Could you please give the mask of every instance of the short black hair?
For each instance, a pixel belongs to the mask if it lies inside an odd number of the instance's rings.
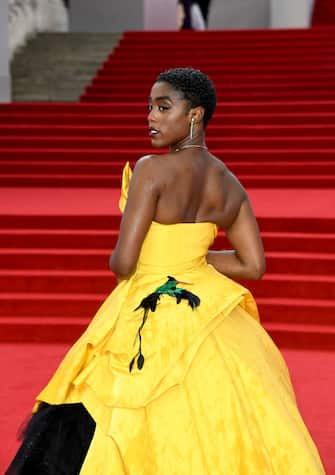
[[[214,85],[207,75],[199,70],[191,68],[174,68],[163,72],[158,75],[156,82],[167,82],[177,91],[181,92],[183,94],[183,98],[190,102],[191,107],[195,107],[200,106],[204,107],[204,125],[205,127],[213,115],[216,105],[216,93]]]

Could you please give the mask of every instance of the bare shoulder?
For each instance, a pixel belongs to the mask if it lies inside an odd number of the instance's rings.
[[[248,199],[246,191],[238,179],[223,162],[215,157],[213,157],[212,181],[211,180],[215,206],[214,206],[217,211],[217,224],[218,224],[225,229],[229,228],[236,218],[243,202]]]
[[[167,161],[166,158],[169,154],[159,154],[157,155],[153,154],[149,154],[151,155],[147,155],[143,156],[137,160],[134,168],[134,172],[147,173],[154,172],[158,172],[161,168],[165,166]]]
[[[149,171],[155,167],[156,155],[150,154],[151,155],[146,155],[141,157],[136,161],[134,169],[134,172],[141,173],[149,172]]]
[[[228,168],[226,164],[219,159],[213,155],[211,155],[213,162],[215,174],[223,187],[228,194],[233,193],[236,197],[240,196],[241,199],[244,199],[248,196],[245,189],[239,180],[232,171]]]
[[[134,168],[134,173],[135,177],[140,177],[142,181],[148,181],[153,183],[156,188],[160,188],[169,172],[171,168],[171,162],[167,159],[171,154],[152,154],[150,155],[146,155],[138,159]]]
[[[156,177],[157,171],[156,155],[145,155],[140,158],[136,161],[132,176],[132,183],[136,182],[140,182],[141,184],[146,183],[148,184],[154,182]]]

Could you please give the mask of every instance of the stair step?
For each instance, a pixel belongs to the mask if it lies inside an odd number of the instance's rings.
[[[330,56],[335,54],[335,44],[334,40],[330,43],[305,43],[289,45],[287,41],[277,45],[269,44],[263,45],[255,43],[251,45],[234,45],[233,49],[230,45],[226,44],[224,39],[218,39],[214,50],[212,42],[205,41],[195,48],[190,49],[190,42],[183,44],[179,41],[172,41],[172,45],[178,46],[177,50],[173,49],[170,42],[153,42],[150,46],[150,53],[159,55],[165,59],[173,61],[187,57],[188,61],[199,60],[210,60],[214,62],[215,60],[230,60],[238,58],[242,61],[252,58],[263,60],[268,60],[285,61],[294,58],[300,61],[302,55],[307,55],[311,60]],[[143,59],[148,63],[148,56],[145,44],[127,44],[122,40],[110,56],[111,63],[114,59]],[[216,51],[219,47],[221,52]]]
[[[29,149],[17,146],[12,148],[1,148],[1,154],[2,160],[8,160],[12,161],[20,160],[45,161],[46,159],[50,162],[61,162],[65,163],[69,161],[88,161],[109,162],[115,158],[115,163],[120,163],[120,172],[125,162],[129,161],[133,164],[142,156],[153,152],[151,147],[133,149],[129,148],[109,149],[97,149],[71,148],[73,149],[35,148]],[[211,152],[226,163],[233,162],[232,163],[249,161],[251,163],[273,160],[273,163],[282,162],[288,163],[302,161],[307,162],[334,162],[334,157],[335,149],[309,149],[305,148],[297,149],[260,149],[256,148],[250,149],[228,149],[211,147]]]
[[[0,164],[0,175],[34,176],[39,174],[46,175],[69,175],[74,176],[89,175],[93,178],[96,175],[104,174],[113,176],[118,175],[120,184],[121,182],[122,163],[98,161],[74,161],[60,162],[48,161],[48,157],[45,157],[45,161],[17,160],[2,160]],[[262,161],[260,156],[260,162],[225,162],[226,166],[234,173],[238,176],[246,175],[258,177],[265,175],[271,176],[276,175],[289,175],[288,179],[299,177],[309,176],[309,178],[313,176],[317,179],[322,175],[328,178],[331,175],[335,175],[335,162],[326,161],[322,162],[276,162]]]
[[[0,115],[2,114],[25,113],[31,114],[32,110],[36,113],[69,114],[77,113],[86,114],[108,114],[115,113],[115,110],[122,110],[123,115],[128,111],[128,115],[137,114],[141,114],[146,118],[146,107],[145,99],[134,102],[131,104],[125,104],[124,102],[116,101],[112,104],[90,103],[71,103],[61,102],[49,104],[49,102],[31,103],[27,102],[15,103],[4,103],[0,104]],[[295,114],[300,113],[335,113],[335,100],[328,99],[328,100],[300,100],[249,101],[247,102],[240,100],[233,102],[218,101],[217,108],[217,112],[222,114],[229,113],[241,114],[248,113],[286,113],[290,112]]]
[[[300,274],[271,274],[267,273],[260,281],[255,281],[247,282],[246,285],[257,298],[264,297],[289,298],[295,298],[299,299],[312,297],[316,299],[324,299],[328,300],[335,299],[335,276],[308,274],[304,275]]]
[[[88,33],[83,34],[69,33],[41,33],[28,41],[25,47],[21,48],[15,55],[11,63],[12,91],[12,97],[14,101],[37,101],[41,100],[50,101],[77,101],[85,86],[111,52],[120,39],[121,34],[103,34],[99,35]],[[84,82],[77,82],[78,76]]]
[[[90,321],[90,318],[80,317],[75,318],[67,317],[50,316],[36,317],[30,316],[29,318],[25,317],[0,317],[0,342],[53,342],[72,343],[83,333]],[[310,326],[294,324],[283,324],[265,323],[265,328],[270,334],[278,346],[282,348],[333,350],[335,345],[335,328],[331,325],[327,326],[318,325]]]
[[[74,317],[45,316],[41,317],[27,316],[22,317],[0,317],[0,343],[6,342],[25,343],[29,342],[40,343],[45,343],[49,342],[56,343],[72,343],[79,338],[89,324],[90,319],[86,317]]]
[[[108,294],[115,286],[115,277],[108,269],[108,259],[106,259],[105,266],[105,270],[46,270],[42,269],[34,270],[9,270],[0,272],[0,293],[13,292],[20,293],[24,292],[31,293],[33,292],[51,294],[49,293],[73,293]],[[1,312],[7,313],[8,309],[3,301],[4,308]]]
[[[266,101],[271,102],[281,100],[288,100],[293,99],[303,101],[308,99],[312,99],[318,101],[328,98],[330,100],[335,100],[335,94],[334,90],[327,90],[323,89],[315,91],[301,89],[300,91],[263,91],[236,92],[227,90],[220,98],[223,101],[227,103],[233,103],[239,100],[252,103],[256,101]],[[115,92],[101,93],[98,90],[93,93],[83,93],[80,97],[81,102],[87,102],[100,103],[98,102],[111,103],[121,100],[124,103],[131,104],[136,101],[140,101],[143,96],[139,96],[136,94]]]
[[[10,138],[23,137],[37,138],[44,137],[50,139],[56,137],[103,137],[108,138],[115,137],[119,139],[126,137],[128,141],[129,136],[142,138],[147,136],[147,127],[140,115],[138,123],[129,124],[125,121],[122,125],[117,124],[107,125],[96,125],[93,123],[89,125],[71,124],[30,124],[27,116],[25,124],[15,124],[5,123],[1,125],[0,133],[0,137]],[[293,124],[289,125],[229,125],[217,124],[218,120],[212,122],[207,133],[207,139],[217,139],[220,137],[229,139],[234,138],[238,138],[242,140],[261,138],[262,139],[272,139],[277,137],[286,138],[293,137],[301,140],[307,137],[310,141],[315,137],[331,137],[335,135],[335,114],[334,116],[334,124],[300,125]],[[44,122],[43,117],[40,122]]]
[[[118,234],[118,229],[103,230],[99,229],[47,229],[39,228],[33,229],[7,228],[0,228],[0,250],[2,253],[5,247],[13,251],[17,248],[31,249],[32,251],[46,249],[48,250],[57,246],[57,250],[61,252],[65,250],[70,253],[74,251],[79,252],[83,251],[98,250],[104,252],[115,247]],[[280,232],[262,232],[262,236],[265,248],[267,252],[292,252],[315,253],[317,256],[320,252],[327,253],[332,253],[334,250],[335,234],[326,233]],[[218,236],[213,247],[216,249],[225,248],[229,245],[222,230]]]
[[[325,128],[325,135],[331,135],[335,124],[335,112],[314,112],[310,111],[305,113],[282,112],[274,113],[269,112],[223,113],[216,113],[209,126],[208,133],[213,135],[216,130],[221,130],[221,133],[230,135],[235,134],[241,134],[240,128],[245,136],[251,127],[250,134],[254,131],[257,136],[257,129],[270,128],[273,134],[275,129],[279,134],[283,130],[289,135],[298,135],[306,131],[318,133],[326,124],[331,128]],[[55,126],[58,133],[58,128],[69,126],[73,128],[81,127],[92,128],[106,127],[121,132],[132,128],[146,130],[145,112],[131,114],[127,113],[104,113],[100,114],[94,111],[85,113],[78,112],[62,113],[43,112],[35,109],[36,103],[31,105],[31,111],[2,111],[0,106],[0,122],[4,132],[8,130],[15,130],[14,126],[25,128],[29,124],[33,127],[41,126],[41,131],[48,127]]]
[[[251,82],[244,80],[242,78],[234,81],[230,80],[225,80],[220,82],[216,88],[216,90],[218,97],[224,97],[228,94],[247,93],[252,94],[264,91],[272,92],[273,93],[277,91],[284,92],[300,91],[302,90],[314,92],[322,88],[329,92],[333,92],[335,87],[334,82],[334,78],[327,80],[313,80],[315,81],[302,80],[290,81],[277,79],[277,81],[272,80]],[[107,83],[94,83],[86,87],[86,93],[106,94],[111,93],[118,93],[120,96],[124,96],[129,88],[129,84],[117,83],[113,84]],[[130,96],[136,98],[144,97],[148,89],[148,84],[143,83],[138,85],[135,92]]]
[[[34,270],[8,271],[0,273],[0,290],[5,293],[9,290],[15,292],[62,293],[79,293],[83,292],[101,294],[110,292],[115,284],[115,279],[112,273],[106,269],[109,264],[105,263],[106,270],[58,270]],[[330,300],[335,298],[335,277],[329,275],[301,274],[271,274],[267,273],[260,282],[247,282],[246,285],[256,297],[289,298],[303,299],[312,296],[317,300],[322,299]],[[2,301],[3,307],[1,313],[10,313],[6,305]]]
[[[318,81],[331,83],[334,79],[335,71],[324,71],[326,70],[313,71],[308,74],[301,72],[287,72],[287,74],[279,74],[268,72],[259,73],[256,69],[242,75],[231,71],[219,74],[211,74],[211,80],[220,87],[224,84],[235,83],[256,84],[260,82],[266,82],[274,84],[279,84],[283,82],[299,82],[303,83],[308,82],[313,83]],[[125,74],[120,71],[118,75],[109,74],[100,70],[98,75],[93,78],[91,84],[94,85],[109,85],[115,87],[124,87],[133,85],[133,78]],[[152,73],[147,73],[141,70],[141,74],[136,78],[136,84],[140,87],[147,87],[155,79]]]
[[[281,348],[289,348],[315,350],[320,349],[324,351],[328,350],[333,351],[335,347],[335,326],[325,326],[315,325],[311,328],[304,325],[298,325],[298,324],[286,326],[283,324],[265,324],[265,328],[271,336],[276,344]]]
[[[23,292],[9,292],[7,293],[0,293],[0,301],[1,315],[11,315],[15,316],[20,315],[24,315],[28,317],[42,316],[53,317],[60,315],[71,315],[71,317],[92,318],[107,295],[90,293],[61,293],[31,292],[27,293]]]
[[[303,56],[299,53],[295,54],[286,52],[281,55],[275,55],[261,54],[257,55],[248,53],[239,53],[239,51],[235,51],[230,55],[223,53],[218,55],[198,54],[190,53],[188,45],[184,45],[179,51],[164,55],[157,45],[150,48],[150,55],[144,50],[142,53],[129,55],[117,53],[103,63],[102,67],[107,68],[120,67],[124,66],[133,68],[153,70],[158,70],[165,67],[170,63],[171,67],[179,63],[187,61],[188,64],[193,63],[193,66],[201,69],[208,70],[215,68],[220,64],[219,68],[237,66],[237,68],[248,66],[257,71],[257,66],[282,67],[298,66],[302,67],[319,65],[323,67],[328,66],[330,57],[334,57],[334,52],[329,53],[316,51],[310,51],[308,56]],[[153,64],[151,54],[157,55]],[[170,51],[173,51],[171,45],[169,45]]]
[[[48,214],[17,214],[13,215],[0,213],[0,224],[2,228],[30,229],[35,228],[44,228],[45,230],[66,229],[70,232],[72,230],[81,230],[85,229],[110,231],[118,229],[120,224],[120,215],[103,215],[93,214],[77,215],[68,214],[64,215]],[[305,232],[309,233],[313,230],[317,230],[319,234],[330,233],[335,234],[335,218],[301,217],[294,216],[290,217],[284,216],[280,217],[262,216],[258,216],[257,221],[262,232],[301,233]]]
[[[110,247],[105,249],[69,249],[49,248],[45,249],[9,248],[0,248],[0,277],[7,275],[14,275],[21,276],[20,272],[25,273],[25,269],[30,271],[43,269],[54,270],[104,270],[108,269],[108,260],[113,248],[111,244]],[[267,266],[267,272],[271,274],[281,273],[289,271],[296,274],[305,274],[310,273],[314,275],[335,275],[335,254],[331,253],[291,252],[283,252],[274,251],[270,252],[266,252]]]
[[[334,40],[334,26],[325,26],[322,28],[302,29],[300,28],[284,29],[234,30],[209,30],[205,32],[201,32],[189,30],[177,31],[169,32],[169,40],[182,40],[183,44],[187,40],[193,41],[198,39],[212,41],[220,38],[227,42],[231,42],[245,44],[249,44],[252,40],[253,42],[260,41],[261,44],[267,43],[274,44],[288,39],[291,46],[294,39],[293,44],[300,40],[303,41],[311,41]],[[155,39],[155,42],[166,42],[166,31],[126,31],[123,36],[122,43],[131,44],[152,43],[152,39]]]
[[[43,249],[11,248],[0,248],[0,279],[6,276],[14,276],[21,277],[32,271],[32,275],[44,276],[44,273],[39,273],[39,270],[46,269],[51,272],[55,271],[82,270],[108,270],[108,263],[109,257],[112,251],[112,247],[109,249],[65,249],[53,248]],[[4,280],[2,285],[6,285]]]
[[[18,229],[14,228],[4,229],[0,229],[0,253],[5,248],[14,250],[23,247],[27,250],[36,248],[48,250],[56,246],[58,251],[66,250],[69,252],[85,250],[97,249],[101,250],[106,249],[114,249],[118,235],[118,230],[80,229],[75,230],[67,229]],[[322,239],[323,246],[327,245]]]
[[[213,137],[209,136],[207,141],[210,148],[215,149],[221,148],[230,150],[235,149],[292,149],[301,149],[305,148],[316,149],[335,149],[335,136],[302,137],[266,137],[262,138],[258,137],[240,137],[238,141],[233,137]],[[125,141],[123,137],[77,137],[59,136],[55,142],[54,137],[33,137],[16,135],[15,137],[1,137],[0,150],[14,148],[37,148],[70,149],[74,148],[85,149],[112,149],[122,148]],[[136,137],[128,137],[127,142],[129,147],[137,145],[139,148],[150,147],[149,137],[145,137],[145,131],[142,138]]]
[[[68,231],[75,230],[90,229],[100,231],[109,231],[119,229],[121,215],[92,215],[88,214],[82,215],[78,214],[72,215],[49,214],[49,215],[35,213],[31,215],[23,214],[4,214],[0,213],[0,225],[4,228],[28,229],[35,228],[43,228],[45,231],[59,229],[67,229]],[[322,222],[319,222],[321,232]]]
[[[265,324],[282,324],[286,325],[297,324],[306,326],[315,325],[335,325],[335,301],[323,299],[319,300],[306,298],[302,299],[294,298],[285,298],[261,297],[257,297],[257,303],[260,313],[261,322]]]
[[[73,175],[67,174],[58,174],[54,173],[50,174],[42,173],[38,174],[0,173],[0,185],[7,187],[27,187],[36,186],[41,187],[45,186],[52,187],[78,187],[95,188],[108,187],[115,188],[119,186],[120,182],[120,178],[119,174],[98,174],[94,175],[90,174]],[[335,175],[308,175],[304,176],[298,175],[248,175],[240,174],[239,179],[243,186],[248,189],[257,188],[321,188],[328,188],[333,189],[335,185]]]

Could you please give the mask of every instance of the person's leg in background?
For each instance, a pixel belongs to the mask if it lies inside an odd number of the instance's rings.
[[[209,9],[211,0],[197,0],[197,4],[198,3],[202,13],[204,19],[206,24],[207,24],[208,16]]]
[[[191,21],[191,5],[192,1],[190,0],[178,0],[177,5],[178,9],[177,22],[180,29],[190,29],[192,28]]]

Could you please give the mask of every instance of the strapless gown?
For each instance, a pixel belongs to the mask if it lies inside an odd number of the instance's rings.
[[[256,303],[247,289],[218,272],[206,262],[206,254],[217,233],[217,226],[209,222],[165,225],[152,222],[143,244],[135,273],[116,287],[102,305],[84,333],[72,347],[47,385],[37,397],[33,412],[37,411],[42,402],[57,405],[81,403],[94,421],[95,428],[80,470],[80,475],[312,475],[325,473],[316,448],[298,410],[287,367],[278,349],[260,323]],[[167,293],[160,294],[155,311],[149,310],[141,331],[141,349],[144,359],[143,367],[139,370],[136,359],[131,371],[128,366],[138,351],[139,339],[138,331],[143,321],[144,309],[138,305],[168,281],[168,275],[180,282],[176,287],[187,291],[201,301],[193,307],[187,298],[178,299]],[[127,163],[123,175],[121,210],[125,203],[131,171]]]

